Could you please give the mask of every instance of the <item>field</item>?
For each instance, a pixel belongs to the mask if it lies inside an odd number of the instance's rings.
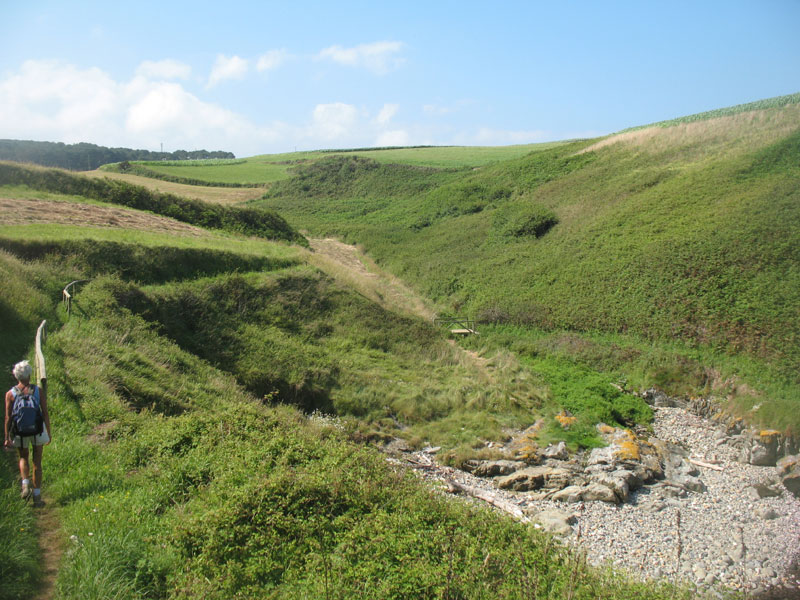
[[[547,143],[501,147],[430,147],[351,150],[343,151],[331,150],[254,156],[244,159],[201,161],[141,161],[133,163],[133,172],[117,173],[118,165],[109,165],[97,171],[98,175],[133,177],[166,177],[172,179],[173,184],[197,183],[239,185],[267,185],[273,182],[290,178],[294,167],[334,156],[355,156],[366,157],[385,164],[399,164],[442,169],[476,168],[558,146],[564,142]],[[252,193],[242,191],[236,198]]]

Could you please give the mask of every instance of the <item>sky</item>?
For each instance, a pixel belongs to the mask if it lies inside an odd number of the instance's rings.
[[[241,156],[317,149],[417,145],[508,145],[600,136],[630,127],[800,91],[800,0],[538,1],[405,0],[401,2],[216,1],[148,0],[125,2],[0,0],[0,137],[159,150],[227,150]]]

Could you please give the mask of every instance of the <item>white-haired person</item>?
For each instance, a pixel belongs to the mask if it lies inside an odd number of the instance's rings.
[[[33,496],[34,507],[40,507],[44,505],[41,495],[42,469],[42,447],[50,442],[50,423],[45,392],[40,387],[30,383],[32,368],[28,361],[23,361],[16,364],[13,369],[13,374],[18,383],[5,394],[5,407],[4,448],[16,447],[19,455],[19,466],[22,483],[21,497],[26,500]],[[29,460],[29,448],[33,445],[33,477],[31,482]]]

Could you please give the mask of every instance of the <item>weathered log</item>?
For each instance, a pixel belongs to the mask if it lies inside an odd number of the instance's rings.
[[[706,462],[693,459],[689,458],[687,461],[694,465],[718,471],[723,471],[724,469],[717,465],[711,464]]]

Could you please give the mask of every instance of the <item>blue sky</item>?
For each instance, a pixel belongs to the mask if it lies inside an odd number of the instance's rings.
[[[242,156],[307,149],[404,145],[501,145],[595,136],[646,123],[800,91],[800,0],[625,2],[580,1],[544,2],[405,1],[401,2],[212,2],[81,2],[0,0],[0,138],[92,143],[151,149],[225,149]]]

